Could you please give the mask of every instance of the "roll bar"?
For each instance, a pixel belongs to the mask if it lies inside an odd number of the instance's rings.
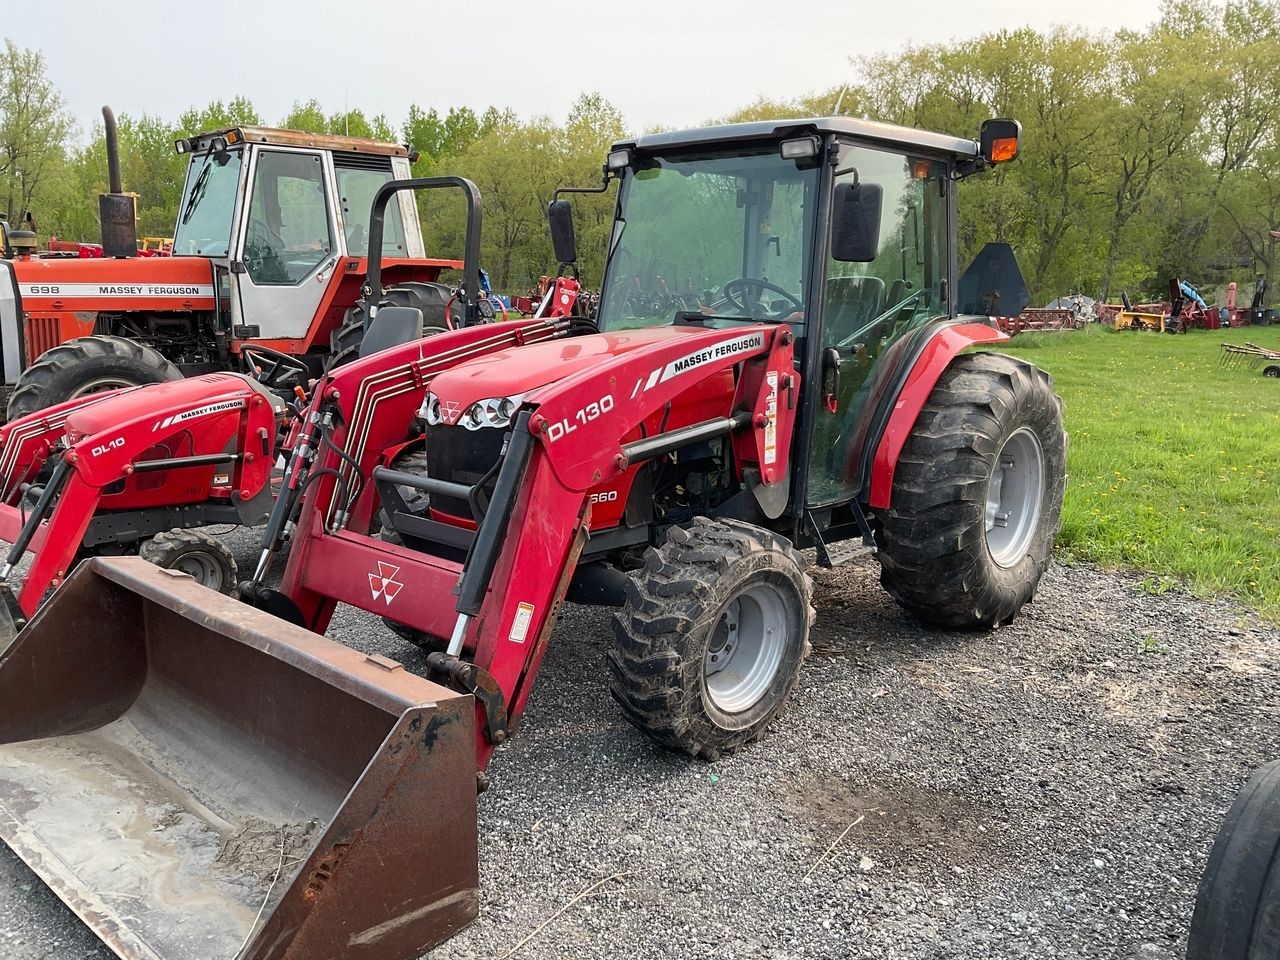
[[[462,289],[458,295],[463,307],[462,326],[468,326],[478,321],[479,264],[483,213],[481,195],[476,185],[468,179],[454,176],[442,176],[389,181],[380,187],[374,198],[370,217],[368,267],[362,294],[366,332],[377,311],[381,289],[382,257],[386,207],[392,196],[405,190],[418,191],[455,188],[463,191],[467,207],[467,218]]]

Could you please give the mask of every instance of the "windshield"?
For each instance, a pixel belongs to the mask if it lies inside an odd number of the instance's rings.
[[[355,166],[355,162],[335,156],[334,161],[338,190],[342,205],[342,215],[348,256],[364,257],[368,255],[369,229],[373,199],[379,188],[394,178],[388,159],[386,169],[375,169],[368,167],[368,158],[360,157],[361,166]],[[382,250],[383,257],[407,257],[404,230],[398,196],[388,201],[384,223]]]
[[[175,255],[227,256],[242,160],[240,150],[218,154],[210,153],[193,158],[188,170],[176,227],[173,249]]]
[[[713,318],[802,321],[808,276],[818,169],[780,158],[776,145],[768,150],[643,159],[625,178],[619,200],[620,211],[607,264],[599,316],[602,329],[619,329],[670,324],[680,312],[700,313]]]

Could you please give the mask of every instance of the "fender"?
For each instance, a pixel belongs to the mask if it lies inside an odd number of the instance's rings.
[[[872,464],[868,503],[874,509],[884,510],[889,508],[896,463],[922,409],[945,369],[960,352],[973,345],[1006,341],[1009,337],[994,327],[981,322],[971,322],[942,327],[928,341],[915,361],[895,400],[893,409],[878,442]]]

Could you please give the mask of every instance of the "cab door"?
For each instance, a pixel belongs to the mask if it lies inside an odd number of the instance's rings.
[[[241,212],[232,275],[235,287],[234,306],[237,338],[303,339],[308,333],[341,254],[336,213],[330,201],[332,174],[324,154],[318,151],[260,146],[253,154],[248,175],[248,199]]]
[[[862,145],[842,144],[833,185],[833,204],[859,202],[878,194],[878,231],[862,261],[828,259],[821,298],[823,303],[815,408],[811,429],[807,506],[816,507],[846,502],[855,497],[862,483],[860,450],[865,434],[864,413],[872,407],[874,394],[886,388],[883,375],[894,357],[893,346],[911,331],[950,311],[947,295],[950,231],[949,174],[946,162]]]

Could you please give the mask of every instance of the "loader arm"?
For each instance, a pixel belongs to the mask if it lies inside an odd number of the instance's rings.
[[[349,541],[368,554],[394,552],[389,546],[368,536],[377,508],[373,485],[367,480],[389,451],[413,438],[413,421],[431,376],[492,351],[564,336],[569,326],[563,319],[515,321],[466,328],[381,351],[340,368],[314,386],[312,400],[290,458],[282,499],[295,497],[305,483],[301,504],[294,507],[297,531],[281,589],[299,609],[299,621],[322,634],[338,600],[350,601],[345,580],[337,575],[340,562],[313,564],[307,562],[318,540],[327,540],[331,549],[341,550]],[[361,569],[377,569],[369,555],[347,558]]]
[[[55,445],[64,437],[67,418],[75,411],[104,399],[106,394],[92,394],[69,400],[27,416],[11,421],[0,427],[0,502],[13,506],[18,504],[23,494],[22,485],[34,482],[53,452]],[[21,521],[16,526],[8,522],[9,516],[6,512],[0,523],[0,537],[12,543],[21,527]]]
[[[450,639],[449,654],[432,654],[431,668],[477,696],[477,764],[483,769],[494,747],[504,740],[522,712],[589,526],[589,491],[643,462],[702,438],[728,436],[734,445],[739,473],[752,466],[765,486],[785,483],[799,381],[793,367],[793,333],[783,325],[723,330],[690,329],[600,363],[529,393],[516,415],[507,436],[491,500],[462,563],[383,542],[361,532],[376,506],[376,483],[366,481],[343,527],[343,508],[331,509],[340,469],[347,458],[376,469],[381,436],[367,436],[373,425],[357,403],[332,436],[344,452],[321,454],[312,470],[319,477],[305,497],[281,590],[297,605],[307,626],[322,633],[338,600]],[[731,409],[719,418],[626,442],[639,425],[697,382],[741,365]],[[419,346],[432,355],[409,364],[425,384],[459,350],[441,334]],[[410,376],[390,377],[382,389],[410,391]],[[344,393],[337,373],[330,388]]]

